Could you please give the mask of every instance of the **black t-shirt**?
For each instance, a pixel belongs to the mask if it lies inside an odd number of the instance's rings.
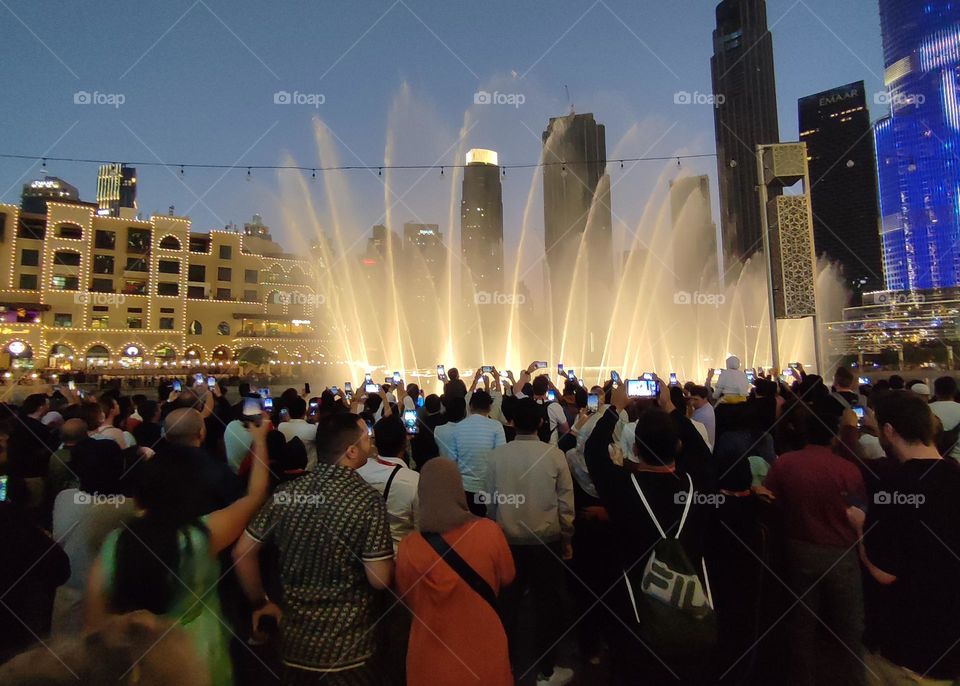
[[[881,627],[877,637],[880,652],[892,662],[932,678],[953,679],[960,677],[960,553],[960,465],[951,459],[935,460],[910,460],[900,466],[874,498],[865,527],[865,545],[870,562],[898,579],[889,587],[889,615],[886,628]]]

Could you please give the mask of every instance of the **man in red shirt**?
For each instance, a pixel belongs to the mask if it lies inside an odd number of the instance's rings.
[[[847,519],[846,510],[850,503],[865,503],[866,489],[858,466],[835,453],[831,445],[837,441],[838,417],[829,413],[816,414],[801,402],[789,411],[803,414],[806,445],[800,450],[783,454],[773,465],[764,483],[773,494],[782,513],[787,543],[787,582],[796,596],[790,620],[791,683],[812,685],[821,683],[865,684],[862,638],[863,628],[863,601],[856,532]],[[833,636],[830,646],[818,647],[817,637],[822,631],[825,626]]]

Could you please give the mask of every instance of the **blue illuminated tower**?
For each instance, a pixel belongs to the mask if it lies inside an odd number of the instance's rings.
[[[890,114],[875,124],[885,277],[887,288],[895,290],[960,287],[960,101],[960,3],[955,0],[879,0],[884,53],[886,92],[877,96],[890,104]]]

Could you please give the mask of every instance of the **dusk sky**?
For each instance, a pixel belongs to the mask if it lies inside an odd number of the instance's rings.
[[[496,149],[503,164],[536,163],[547,118],[568,112],[566,84],[577,112],[592,112],[606,126],[608,158],[715,152],[711,105],[674,103],[676,92],[709,94],[714,0],[558,2],[491,1],[479,3],[415,0],[340,2],[227,2],[179,0],[153,3],[0,0],[0,39],[4,45],[0,74],[7,95],[0,105],[5,131],[0,153],[179,163],[236,164],[235,171],[138,167],[139,206],[144,215],[166,212],[169,205],[192,218],[195,231],[219,228],[229,221],[241,224],[257,211],[291,250],[314,231],[312,223],[296,227],[280,210],[313,204],[324,228],[332,227],[330,192],[337,200],[341,231],[346,238],[359,237],[386,215],[396,230],[408,219],[439,223],[444,234],[457,234],[459,193],[448,172],[342,172],[311,182],[310,173],[254,171],[248,183],[246,165],[295,163],[306,167],[337,164],[453,164],[471,146]],[[882,89],[883,66],[877,0],[767,0],[774,45],[781,139],[797,139],[797,98],[863,78],[869,98]],[[678,173],[676,161],[611,166],[613,207],[618,223],[636,225],[648,201],[662,201],[662,182]],[[528,227],[542,232],[539,173],[528,169],[508,171],[503,183],[506,242],[515,241],[529,201]],[[18,203],[22,183],[42,175],[39,162],[0,159],[0,202]],[[83,200],[95,198],[96,166],[49,162],[47,171],[79,186]],[[715,159],[683,162],[681,173],[708,173],[716,196]],[[523,104],[474,105],[474,93],[483,90]],[[76,92],[96,93],[113,104],[74,104]],[[281,91],[300,94],[302,103],[276,104],[274,94]],[[883,106],[870,103],[874,120],[883,114]],[[330,147],[321,155],[316,132]]]

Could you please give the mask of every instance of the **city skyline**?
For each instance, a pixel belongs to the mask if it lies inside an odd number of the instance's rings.
[[[328,161],[317,155],[311,116],[321,116],[341,162],[384,163],[386,139],[396,136],[395,161],[429,164],[455,161],[459,148],[482,147],[501,151],[501,163],[536,162],[542,123],[574,106],[577,112],[592,111],[606,124],[610,157],[712,151],[712,109],[706,105],[675,106],[675,93],[708,93],[713,2],[641,9],[615,2],[575,11],[552,28],[497,27],[500,40],[491,43],[458,30],[463,21],[489,26],[490,17],[471,12],[459,19],[441,7],[430,13],[424,5],[378,5],[366,11],[335,9],[319,29],[320,55],[293,69],[286,46],[269,58],[258,49],[284,15],[235,17],[215,3],[193,10],[121,79],[124,71],[151,46],[188,6],[172,14],[150,8],[134,30],[118,33],[131,62],[119,67],[83,40],[48,41],[64,30],[71,15],[53,17],[14,7],[21,19],[50,45],[80,78],[74,77],[27,32],[13,41],[20,55],[9,75],[13,89],[25,87],[22,78],[42,65],[65,97],[52,99],[37,122],[26,122],[15,115],[11,139],[42,155],[75,120],[78,126],[47,153],[118,160],[213,161],[238,165],[208,193],[222,171],[138,168],[139,180],[151,190],[140,194],[143,214],[164,213],[170,204],[205,228],[220,227],[259,210],[272,217],[283,182],[277,174],[254,170],[252,184],[246,186],[244,163],[284,163],[286,151],[295,151],[293,160],[307,167]],[[875,2],[851,3],[842,8],[814,1],[807,7],[776,1],[768,8],[777,42],[778,81],[788,84],[785,98],[865,77],[879,90],[881,70],[871,76],[864,65],[880,65],[879,41],[860,34],[858,26],[879,26]],[[432,175],[391,173],[391,182],[413,211],[398,203],[399,220],[447,222],[447,194]],[[614,213],[633,224],[668,161],[611,171],[631,193],[614,195]],[[173,91],[166,72],[179,73],[187,61],[210,75],[220,70],[218,61],[251,73],[243,94],[215,82],[208,94],[201,93],[199,79],[184,76]],[[523,213],[533,175],[515,170],[504,179],[505,240],[515,245],[518,219]],[[392,37],[384,45],[397,65],[383,71],[382,58],[366,49],[381,42],[386,35],[405,31],[425,36],[416,53],[396,53]],[[327,101],[317,107],[273,104],[274,92],[305,92],[315,77],[323,84]],[[73,106],[72,95],[78,90],[109,92],[114,83],[128,96],[122,107]],[[804,50],[791,33],[799,27],[822,42],[817,74],[794,65]],[[47,164],[49,173],[77,183],[83,197],[92,197],[92,183],[77,165]],[[349,174],[358,196],[383,195],[380,178],[368,172]],[[523,94],[523,105],[474,105],[474,93]],[[216,61],[208,58],[196,32],[215,28],[225,37]],[[361,206],[354,227],[361,234],[378,222],[384,208]],[[0,179],[12,181],[31,166],[27,162],[0,161]],[[709,173],[716,197],[714,161],[683,161],[690,174]],[[385,18],[323,78],[318,77],[382,14]],[[603,64],[643,69],[642,87],[631,86],[622,69],[601,69]],[[340,20],[352,41],[334,40],[323,26]],[[605,41],[600,55],[565,49],[587,41]],[[781,97],[781,129],[791,131],[795,115]],[[577,19],[576,31],[561,46],[550,46]],[[365,89],[350,74],[376,74]],[[180,129],[175,137],[151,122],[168,122]],[[680,30],[680,41],[665,40],[662,29]],[[282,238],[290,240],[291,228],[273,219]],[[106,28],[124,19],[122,14],[99,19]],[[208,113],[182,127],[186,112]],[[231,36],[210,12],[217,13],[238,37]],[[281,78],[276,80],[257,59],[257,55]],[[671,20],[681,13],[689,20],[679,26]],[[470,69],[459,62],[443,44],[453,49]],[[411,122],[423,120],[423,131],[414,130]],[[417,76],[421,64],[430,80]],[[176,93],[178,106],[163,94]],[[16,191],[2,198],[16,203]],[[42,175],[39,163],[29,177]],[[414,15],[425,21],[437,38]]]

